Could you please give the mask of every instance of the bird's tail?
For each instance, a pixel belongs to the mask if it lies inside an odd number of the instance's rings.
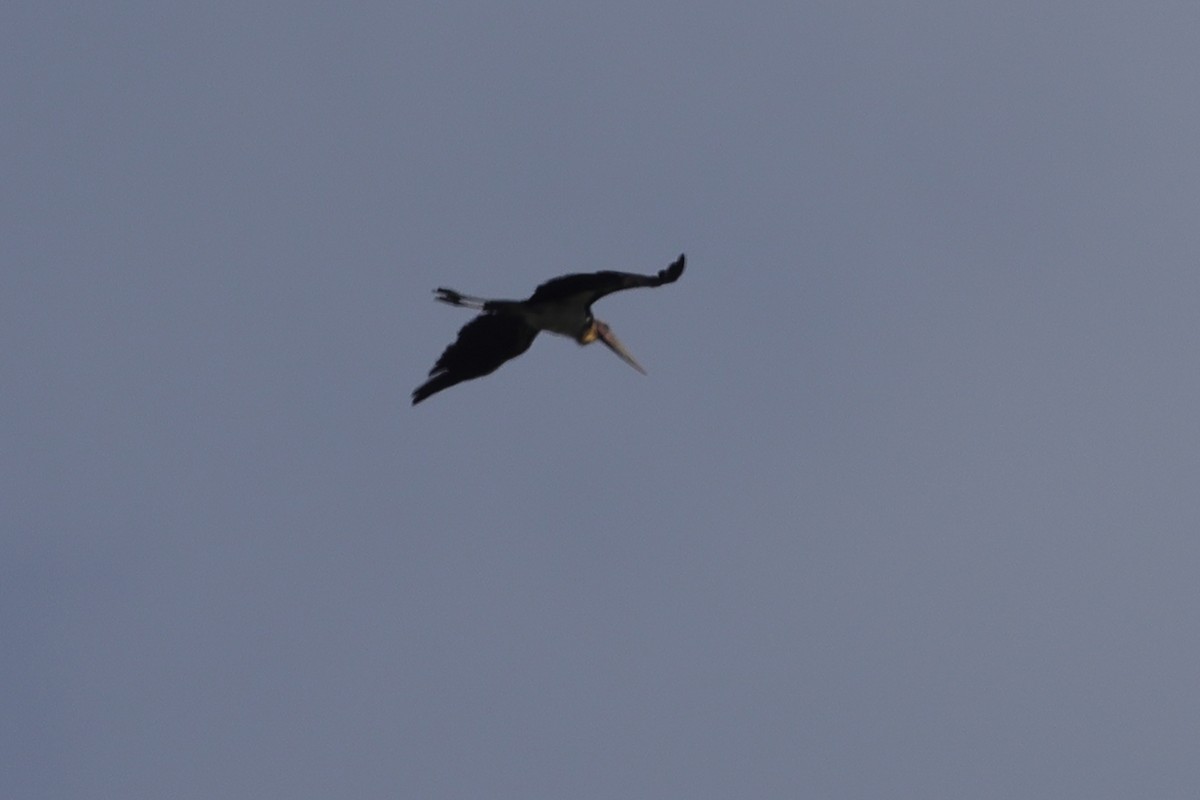
[[[509,311],[521,305],[519,301],[501,300],[492,300],[466,295],[451,289],[440,287],[435,290],[435,299],[450,305],[485,311]]]

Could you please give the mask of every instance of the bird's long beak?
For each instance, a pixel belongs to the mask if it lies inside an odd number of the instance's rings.
[[[596,320],[596,329],[598,338],[610,349],[628,364],[642,374],[647,375],[646,371],[626,349],[613,333],[607,324]]]

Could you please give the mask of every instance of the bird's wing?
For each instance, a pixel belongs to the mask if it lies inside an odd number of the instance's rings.
[[[537,287],[528,302],[552,301],[585,294],[588,305],[611,293],[626,289],[642,287],[655,287],[676,281],[684,271],[686,257],[681,254],[670,266],[653,275],[646,275],[613,271],[565,275],[545,282]]]
[[[455,341],[446,348],[429,373],[430,379],[411,393],[413,405],[442,390],[461,382],[490,374],[507,361],[520,355],[529,348],[539,330],[528,325],[519,316],[485,313],[474,318],[460,330]]]

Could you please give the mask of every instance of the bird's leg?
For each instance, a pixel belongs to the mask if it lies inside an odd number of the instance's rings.
[[[445,288],[438,288],[435,292],[437,300],[451,305],[489,312],[506,313],[520,313],[525,304],[520,301],[485,299],[462,294],[456,291]]]
[[[482,310],[488,301],[484,299],[465,295],[453,290],[439,287],[435,292],[437,300],[451,305],[475,309]]]

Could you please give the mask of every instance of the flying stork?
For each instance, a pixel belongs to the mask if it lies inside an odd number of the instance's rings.
[[[600,340],[633,368],[646,375],[645,370],[626,350],[607,325],[593,316],[590,305],[612,292],[639,287],[655,287],[676,281],[684,271],[686,257],[681,254],[670,266],[652,276],[612,271],[564,275],[542,283],[528,299],[522,301],[481,299],[444,288],[435,290],[436,299],[447,304],[483,311],[459,331],[457,339],[446,348],[429,373],[429,379],[412,393],[412,405],[417,404],[434,394],[461,382],[490,374],[506,362],[524,353],[541,330],[569,337],[584,345]]]

